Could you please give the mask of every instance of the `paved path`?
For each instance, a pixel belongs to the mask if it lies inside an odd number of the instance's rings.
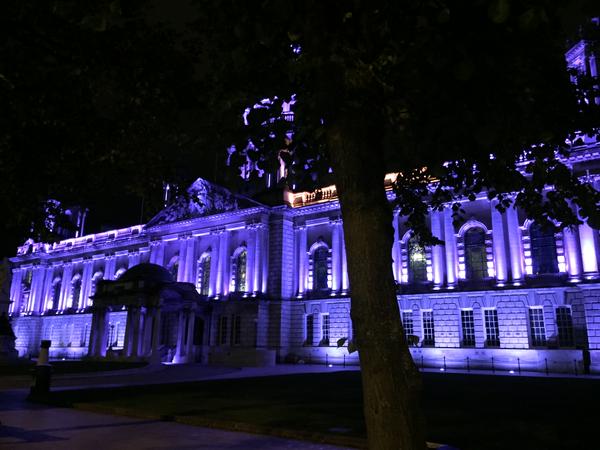
[[[266,436],[212,429],[168,422],[154,421],[94,413],[71,409],[50,407],[28,403],[23,400],[27,392],[22,390],[0,391],[0,449],[5,450],[72,450],[85,449],[89,450],[102,449],[204,449],[219,450],[223,449],[290,450],[343,450],[340,447]]]
[[[322,450],[339,450],[344,448],[295,440],[191,426],[169,422],[155,421],[101,414],[72,409],[51,407],[25,402],[31,380],[26,376],[0,377],[0,450],[63,449],[67,450],[89,449],[191,449]],[[54,376],[52,390],[163,383],[260,376],[282,375],[296,373],[319,372],[334,370],[323,366],[276,366],[269,368],[232,368],[197,365],[158,365],[130,370]]]

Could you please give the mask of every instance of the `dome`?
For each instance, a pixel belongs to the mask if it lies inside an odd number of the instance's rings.
[[[148,281],[164,283],[172,283],[174,280],[168,270],[163,267],[156,264],[144,263],[132,267],[122,274],[118,281]]]

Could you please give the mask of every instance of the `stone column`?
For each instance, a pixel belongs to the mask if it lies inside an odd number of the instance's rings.
[[[98,358],[106,356],[107,338],[107,326],[108,316],[106,307],[96,307],[93,313],[89,349],[89,356]]]
[[[297,228],[298,256],[298,296],[302,297],[305,295],[307,287],[306,283],[307,279],[307,231],[305,225],[298,225]]]
[[[447,206],[444,210],[444,231],[445,245],[446,267],[447,286],[450,288],[456,287],[457,283],[457,275],[458,273],[457,268],[458,262],[456,240],[452,216],[452,209]]]
[[[91,292],[93,272],[93,261],[89,258],[84,261],[83,266],[82,279],[81,294],[81,298],[79,308],[86,308],[89,302],[89,297]]]
[[[178,317],[178,324],[177,335],[176,350],[173,362],[176,363],[180,363],[184,362],[184,357],[186,346],[184,340],[187,323],[186,322],[187,316],[183,308],[179,310]]]
[[[179,243],[178,264],[177,279],[176,281],[180,282],[184,282],[185,278],[187,258],[187,241],[190,236],[183,236],[183,235],[179,237]]]
[[[349,286],[347,266],[347,261],[345,241],[343,225],[340,229],[340,237],[342,250],[341,261],[342,269],[341,267],[342,277],[342,293],[345,294],[349,291]]]
[[[126,326],[124,338],[123,352],[125,357],[128,358],[132,356],[133,344],[133,333],[134,335],[133,326],[133,315],[132,313],[133,307],[128,307],[127,311],[126,320]]]
[[[246,269],[246,287],[245,291],[249,293],[254,293],[256,284],[255,273],[256,244],[257,238],[257,233],[256,224],[247,224],[248,236],[246,247],[247,252]]]
[[[524,278],[523,263],[523,248],[521,232],[518,219],[517,210],[512,205],[507,208],[506,212],[507,226],[510,254],[512,280],[515,285],[520,285]]]
[[[141,349],[140,356],[147,358],[151,355],[152,345],[153,320],[154,308],[145,308],[140,311],[140,317],[141,323],[140,327],[141,334],[143,337],[141,345]]]
[[[402,279],[401,268],[401,249],[399,231],[399,209],[395,208],[393,212],[393,218],[394,240],[392,248],[393,270],[394,278],[397,283],[400,283]]]
[[[164,262],[164,244],[161,240],[150,241],[151,250],[150,248],[150,256],[149,261],[151,264],[155,264],[163,266]]]
[[[44,286],[42,294],[41,299],[37,312],[42,313],[51,307],[48,303],[50,299],[52,294],[52,289],[54,277],[54,266],[50,266],[45,269],[46,272]]]
[[[33,312],[38,310],[42,301],[45,272],[45,267],[36,264],[33,268],[31,288],[27,308],[27,312]]]
[[[19,311],[19,305],[21,296],[22,282],[22,276],[24,271],[20,268],[15,268],[12,272],[12,278],[10,292],[10,299],[11,303],[9,309],[9,313],[15,313]]]
[[[506,257],[504,234],[503,214],[501,214],[496,207],[498,203],[497,199],[491,202],[492,237],[493,241],[493,249],[495,273],[497,284],[501,286],[505,284],[508,280],[507,262]]]
[[[112,255],[106,255],[105,261],[104,278],[106,280],[114,280],[116,261],[116,260],[115,256],[111,254]]]
[[[160,307],[155,307],[153,312],[152,325],[152,344],[151,355],[150,360],[154,363],[159,363],[161,358],[158,350],[160,339],[160,329],[161,315],[161,311]]]
[[[261,222],[256,225],[256,232],[254,258],[254,285],[253,294],[259,293],[263,291],[262,280],[262,262],[263,230],[264,226]]]
[[[341,224],[341,219],[335,219],[330,221],[330,225],[332,228],[332,294],[336,294],[340,292],[341,288],[341,264],[342,248],[340,232]]]
[[[582,262],[583,271],[586,278],[594,278],[598,276],[598,265],[597,242],[597,231],[592,229],[587,223],[579,224],[579,234]]]
[[[443,285],[444,277],[444,261],[445,257],[444,252],[444,247],[441,245],[436,245],[432,247],[432,262],[434,289],[438,289]],[[433,236],[443,241],[442,219],[440,211],[432,210],[430,214],[430,225]],[[396,268],[398,272],[397,281],[401,281],[400,265]],[[397,228],[395,231],[395,237],[397,234]],[[399,241],[397,247],[400,248]],[[397,258],[401,258],[399,254]]]
[[[195,312],[188,309],[187,313],[188,317],[187,322],[187,331],[186,354],[186,362],[190,363],[194,361],[194,339],[195,317]]]
[[[63,272],[61,284],[61,290],[59,306],[58,310],[63,310],[69,307],[71,289],[72,273],[73,266],[69,261],[63,265]]]
[[[218,280],[217,282],[221,295],[226,296],[229,292],[230,285],[229,272],[229,261],[230,257],[229,250],[229,232],[225,230],[219,235],[219,263],[217,275]]]
[[[582,264],[576,229],[568,227],[563,229],[563,237],[564,247],[567,265],[568,278],[572,281],[579,281],[581,278],[582,269],[581,271]]]
[[[260,291],[266,294],[267,290],[267,286],[269,270],[268,268],[269,258],[268,259],[269,251],[269,233],[267,225],[261,223],[258,229],[259,242],[258,245],[260,250],[257,254],[257,258],[260,254],[259,262],[261,269],[261,284]]]
[[[184,275],[184,281],[196,285],[196,271],[197,267],[196,246],[196,240],[193,236],[189,236],[187,240],[186,251],[186,259],[185,263],[186,269]]]

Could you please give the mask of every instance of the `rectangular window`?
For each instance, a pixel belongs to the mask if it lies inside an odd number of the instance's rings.
[[[241,316],[237,315],[232,315],[231,336],[231,341],[232,345],[240,345],[241,341]]]
[[[309,346],[312,346],[314,341],[314,319],[313,315],[307,315],[306,318],[306,327],[305,331],[306,339],[305,344]]]
[[[488,347],[500,347],[499,330],[497,309],[485,309],[484,312],[484,320],[486,337],[486,341],[485,345]]]
[[[462,339],[462,345],[466,347],[471,347],[475,346],[475,337],[474,318],[474,314],[472,309],[467,309],[465,310],[461,310]]]
[[[323,314],[322,317],[322,342],[321,340],[322,345],[329,345],[330,335],[330,319],[329,314]]]
[[[530,308],[530,325],[531,341],[531,345],[535,347],[542,346],[546,346],[546,338],[544,321],[543,312],[543,308]]]
[[[409,311],[402,311],[402,315],[401,316],[402,320],[402,324],[404,329],[405,336],[409,336],[414,335],[414,331],[413,314],[412,310],[407,310]]]
[[[223,345],[227,343],[227,339],[228,323],[227,316],[222,315],[219,318],[218,330],[217,345]]]
[[[435,346],[435,335],[434,326],[433,311],[422,311],[423,331],[423,346]]]
[[[557,308],[556,309],[556,321],[558,332],[558,342],[559,346],[564,347],[574,347],[574,341],[573,324],[571,308],[566,306],[562,306]]]

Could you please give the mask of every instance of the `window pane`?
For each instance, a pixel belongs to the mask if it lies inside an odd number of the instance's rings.
[[[406,336],[414,335],[414,329],[413,316],[412,311],[403,311],[402,314],[402,322],[404,330]]]
[[[545,324],[544,326],[543,308],[530,308],[530,320],[531,342],[532,346],[546,346]]]
[[[559,346],[564,347],[570,347],[574,346],[573,323],[572,317],[571,308],[564,306],[556,308],[556,320],[558,331],[558,340]]]
[[[466,271],[466,278],[470,280],[480,280],[488,277],[487,268],[487,258],[485,244],[485,233],[482,228],[476,227],[478,228],[471,228],[464,234],[464,244]]]
[[[484,310],[484,317],[486,336],[486,346],[491,347],[500,347],[499,332],[498,319],[497,312],[494,308],[490,310]]]
[[[328,290],[328,250],[325,246],[321,246],[314,251],[313,258],[313,284],[314,282],[313,290]]]
[[[433,311],[423,311],[423,346],[435,346],[435,336],[433,315]]]
[[[542,228],[540,225],[533,223],[530,228],[531,253],[532,259],[532,270],[533,274],[553,273],[558,273],[557,254],[554,234],[552,229],[548,227]]]
[[[413,235],[408,242],[408,254],[409,282],[422,282],[427,281],[427,262],[425,248],[419,244],[417,236]]]
[[[235,277],[234,290],[236,292],[246,292],[246,268],[247,254],[246,250],[242,250],[238,255],[236,259]]]
[[[462,340],[462,346],[475,346],[475,341],[474,318],[473,310],[461,310]]]

